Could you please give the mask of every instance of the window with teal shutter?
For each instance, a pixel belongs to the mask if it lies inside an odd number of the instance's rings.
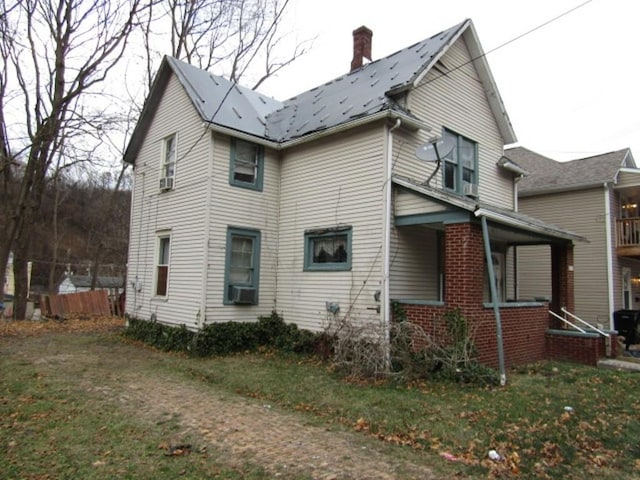
[[[230,152],[230,172],[229,181],[231,185],[261,191],[263,187],[264,153],[264,149],[262,146],[242,140],[232,138]]]
[[[260,257],[260,232],[256,230],[230,227],[227,232],[225,277],[224,304],[258,304],[259,271]]]
[[[454,147],[451,152],[444,155],[443,160],[443,174],[444,178],[443,182],[445,189],[451,190],[460,194],[465,194],[465,185],[472,185],[477,184],[477,144],[466,138],[451,131],[445,129],[443,135],[447,140],[447,137],[452,140]]]

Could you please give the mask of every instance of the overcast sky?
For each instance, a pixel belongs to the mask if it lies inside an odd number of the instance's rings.
[[[260,91],[279,100],[284,100],[348,72],[352,55],[352,30],[364,24],[373,31],[373,60],[381,58],[452,26],[468,18],[472,19],[485,52],[489,52],[507,42],[514,41],[488,54],[488,61],[514,127],[520,145],[559,160],[584,157],[630,147],[640,166],[640,65],[638,25],[640,20],[640,0],[396,0],[383,2],[368,0],[291,0],[290,25],[292,40],[316,37],[311,51],[289,68],[261,86]],[[515,38],[582,4],[583,6],[519,39]]]

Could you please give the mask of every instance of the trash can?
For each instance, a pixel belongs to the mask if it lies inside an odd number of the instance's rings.
[[[614,312],[614,327],[618,332],[621,335],[625,337],[625,349],[628,350],[631,344],[636,344],[640,338],[638,330],[640,319],[640,310],[619,310]]]

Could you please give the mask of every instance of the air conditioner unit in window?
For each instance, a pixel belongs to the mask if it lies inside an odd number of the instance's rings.
[[[478,185],[473,183],[465,182],[463,185],[463,194],[466,196],[476,198],[478,197]]]
[[[237,304],[257,304],[257,289],[250,287],[232,287],[232,301]]]
[[[169,190],[173,189],[174,178],[170,177],[160,178],[160,189],[163,190]]]

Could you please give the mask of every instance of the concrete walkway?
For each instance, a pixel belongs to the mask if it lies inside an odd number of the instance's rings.
[[[630,359],[629,360],[617,359],[603,359],[598,362],[598,368],[605,368],[621,370],[633,371],[640,372],[640,362],[634,361]]]

